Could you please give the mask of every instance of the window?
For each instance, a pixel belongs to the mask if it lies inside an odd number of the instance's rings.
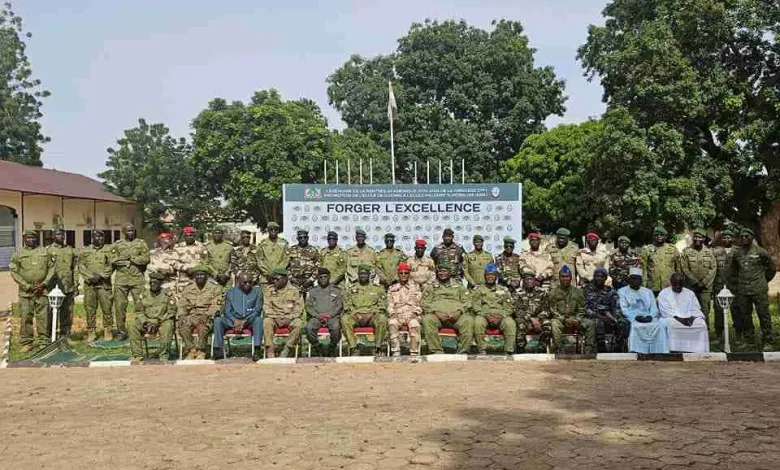
[[[119,230],[114,230],[113,233],[113,238],[114,242],[117,242],[121,240],[121,231]]]
[[[41,232],[43,236],[43,245],[41,246],[48,246],[53,243],[53,231],[51,230],[43,230]]]
[[[75,249],[76,243],[76,235],[74,230],[66,230],[66,245],[70,246]]]
[[[107,245],[112,243],[112,231],[108,230],[104,230],[104,236],[105,244],[107,244]]]
[[[91,245],[92,241],[92,231],[90,230],[84,230],[83,233],[83,246],[87,246]]]

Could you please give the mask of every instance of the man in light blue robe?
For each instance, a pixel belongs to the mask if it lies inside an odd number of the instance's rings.
[[[653,293],[650,289],[642,286],[642,268],[631,268],[629,272],[628,286],[621,288],[618,292],[622,313],[631,323],[630,333],[628,343],[630,352],[647,354],[656,353],[669,353],[669,346],[666,326],[661,322],[660,316]]]

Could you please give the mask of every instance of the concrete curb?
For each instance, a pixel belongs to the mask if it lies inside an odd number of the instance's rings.
[[[12,303],[8,303],[8,309],[5,316],[5,323],[3,327],[3,336],[2,334],[3,341],[1,346],[0,344],[0,369],[5,368],[8,366],[9,353],[10,349],[12,330]]]

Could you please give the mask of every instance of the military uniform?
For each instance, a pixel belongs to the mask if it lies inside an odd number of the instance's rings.
[[[732,265],[732,271],[737,283],[737,296],[736,300],[742,317],[743,336],[750,341],[754,335],[754,326],[752,315],[754,305],[761,326],[764,345],[768,345],[772,340],[772,322],[769,309],[768,284],[776,274],[776,267],[771,255],[763,248],[753,243],[751,245],[738,248],[734,254]]]
[[[442,327],[453,328],[458,331],[458,353],[468,353],[473,337],[474,320],[468,311],[470,307],[470,301],[467,289],[458,281],[452,279],[445,284],[437,280],[426,287],[423,292],[421,303],[423,314],[423,331],[430,353],[443,353],[442,343],[438,332]],[[442,321],[435,313],[441,312],[452,317],[447,321]]]
[[[579,248],[573,243],[569,242],[565,247],[559,248],[554,243],[547,245],[545,250],[547,254],[549,254],[553,264],[553,273],[559,272],[564,265],[568,265],[572,271],[572,275],[573,279],[576,279],[576,268],[580,254]],[[551,286],[554,287],[558,286],[559,282],[559,278],[556,276],[551,276]]]
[[[444,259],[448,260],[453,267],[451,275],[453,280],[460,282],[463,271],[463,260],[465,253],[464,247],[453,241],[449,246],[445,245],[443,242],[435,246],[430,255],[438,267]]]
[[[407,256],[400,249],[396,248],[389,249],[385,248],[377,253],[376,258],[377,262],[376,266],[379,283],[384,286],[387,287],[398,280],[397,266],[401,262],[407,260]]]
[[[147,272],[158,272],[164,276],[163,288],[168,289],[174,298],[178,298],[177,283],[177,278],[179,275],[180,264],[178,254],[173,248],[165,249],[158,247],[150,251],[150,261],[147,267]]]
[[[395,354],[400,352],[400,331],[403,326],[408,327],[410,338],[410,353],[414,356],[419,355],[421,339],[421,324],[420,319],[422,312],[421,304],[422,292],[418,284],[410,279],[405,285],[397,283],[388,288],[388,326],[390,338],[391,351]]]
[[[222,240],[224,241],[217,243],[211,240],[204,245],[209,255],[208,260],[214,276],[220,275],[220,274],[229,276],[231,274],[230,265],[231,256],[233,251],[233,246],[230,242]]]
[[[367,245],[362,248],[355,246],[347,250],[347,263],[346,278],[349,285],[353,285],[358,283],[358,268],[362,263],[371,266],[371,278],[373,279],[376,274],[377,264],[376,251]]]
[[[508,288],[502,285],[495,284],[491,286],[487,285],[478,286],[470,295],[471,299],[471,308],[474,315],[474,334],[478,352],[485,353],[485,335],[488,328],[499,328],[503,334],[506,353],[513,353],[516,345],[517,327],[512,317],[514,308],[512,294]],[[499,323],[491,323],[487,316],[494,315],[500,317]]]
[[[388,325],[387,312],[387,299],[385,289],[378,285],[369,283],[364,285],[357,282],[347,287],[345,295],[345,308],[341,320],[341,324],[343,332],[350,349],[354,350],[357,345],[357,339],[354,331],[356,326],[366,327],[371,326],[374,330],[375,345],[378,349],[386,337]]]
[[[289,274],[289,282],[299,289],[302,294],[305,294],[314,283],[316,279],[317,268],[320,261],[318,249],[310,245],[303,247],[298,244],[288,249],[287,254],[287,258],[289,261],[287,269]]]
[[[263,239],[257,246],[255,252],[255,263],[259,276],[258,284],[267,285],[268,283],[267,279],[271,275],[273,270],[279,268],[287,268],[289,261],[288,255],[289,245],[287,241],[281,237],[277,237],[275,241],[268,238]]]
[[[185,242],[181,242],[176,245],[174,249],[178,257],[180,275],[178,277],[179,291],[181,292],[183,288],[192,283],[192,276],[187,274],[187,270],[191,270],[196,266],[200,264],[209,265],[210,263],[209,254],[204,245],[200,242],[196,240],[191,246]]]
[[[732,262],[737,248],[732,246],[727,247],[723,246],[717,246],[713,250],[717,265],[717,269],[712,291],[715,296],[726,286],[736,297],[738,295],[736,281],[733,277]],[[717,301],[714,301],[714,310],[715,320],[714,322],[716,335],[723,336],[723,309]],[[742,335],[743,331],[742,317],[739,313],[739,306],[734,302],[731,307],[731,316],[737,335]]]
[[[53,289],[55,285],[59,285],[65,296],[58,311],[58,332],[60,336],[69,336],[71,330],[72,322],[73,302],[77,287],[74,274],[77,259],[76,252],[72,247],[66,244],[61,246],[55,242],[47,247],[47,251],[55,260],[55,275],[50,283],[50,288]]]
[[[645,286],[653,291],[656,297],[661,290],[670,286],[670,280],[671,276],[677,269],[678,258],[679,254],[677,248],[672,244],[666,243],[660,247],[653,244],[645,246],[642,253],[642,257],[644,268],[646,274],[645,281]]]
[[[167,289],[161,289],[156,295],[147,289],[139,298],[139,302],[143,307],[142,311],[136,313],[129,329],[131,356],[135,358],[143,356],[142,345],[142,340],[145,330],[145,324],[153,325],[157,327],[160,344],[157,357],[162,360],[167,360],[170,356],[170,345],[174,331],[174,324],[177,310],[176,301],[172,292]]]
[[[144,273],[150,261],[149,247],[142,239],[137,238],[132,241],[122,240],[112,245],[111,250],[115,271],[114,280],[114,306],[116,314],[116,324],[119,334],[123,335],[126,331],[126,314],[128,303],[128,294],[132,295],[136,312],[142,311],[143,307],[138,300],[145,291],[144,286],[145,282]]]
[[[263,323],[264,343],[266,348],[273,347],[273,336],[279,328],[288,328],[289,332],[282,356],[287,356],[293,350],[299,341],[303,324],[301,317],[304,307],[304,301],[298,289],[289,283],[282,290],[272,286],[268,287],[267,292],[264,296],[264,316]]]
[[[641,256],[635,251],[629,248],[626,253],[622,253],[619,249],[614,251],[609,258],[609,275],[612,280],[612,286],[616,291],[628,285],[629,270],[632,268],[641,268],[642,263]]]
[[[55,275],[55,265],[56,259],[44,247],[29,248],[25,246],[22,250],[13,254],[9,266],[12,278],[17,283],[19,290],[19,307],[21,315],[20,336],[20,343],[24,346],[32,346],[34,341],[41,347],[49,343],[50,337],[50,327],[48,315],[48,301],[45,290]],[[33,319],[35,319],[36,325],[37,338],[33,338]],[[38,284],[40,291],[39,293],[32,292]]]
[[[531,290],[528,290],[523,287],[516,290],[514,294],[515,308],[515,320],[517,327],[517,344],[519,352],[523,352],[526,345],[526,334],[540,334],[543,336],[542,340],[547,342],[551,333],[552,325],[552,320],[547,297],[548,291],[540,287],[535,287]],[[539,323],[539,329],[534,328],[535,323]]]
[[[482,250],[478,251],[474,250],[465,255],[463,261],[463,270],[464,276],[470,288],[483,285],[485,284],[484,275],[484,271],[486,266],[494,262],[493,256],[489,253]]]
[[[336,248],[332,249],[327,247],[320,250],[320,266],[329,270],[331,274],[331,283],[336,286],[341,285],[345,279],[347,266],[347,260],[348,256],[347,251],[337,246]]]
[[[534,251],[529,249],[519,253],[519,267],[520,271],[527,270],[533,271],[537,276],[543,278],[541,287],[546,290],[549,290],[550,283],[553,276],[554,264],[550,255],[547,251],[541,249]]]
[[[691,246],[683,250],[679,258],[679,266],[686,279],[686,287],[692,290],[698,300],[706,321],[709,323],[709,318],[714,280],[717,273],[717,262],[713,249],[705,246],[698,250]]]
[[[99,305],[103,315],[103,329],[110,329],[113,325],[113,298],[111,278],[113,271],[112,255],[109,246],[105,245],[98,248],[93,245],[81,249],[78,259],[78,269],[84,284],[84,304],[87,320],[87,331],[94,333],[96,326],[96,312]]]
[[[406,261],[411,266],[410,279],[418,285],[421,291],[435,280],[435,273],[436,269],[434,260],[425,254],[421,259],[413,256]]]
[[[595,330],[593,322],[585,316],[585,300],[583,292],[580,288],[572,286],[564,288],[559,285],[550,291],[548,301],[552,318],[551,327],[552,342],[551,347],[553,353],[557,352],[562,344],[564,334],[574,325],[583,339],[585,347],[584,354],[593,354],[595,344]]]
[[[340,341],[341,337],[341,333],[340,324],[343,311],[343,305],[342,290],[338,287],[330,284],[326,287],[316,286],[312,287],[307,296],[305,305],[309,319],[305,327],[305,331],[308,340],[311,345],[319,345],[318,330],[323,326],[328,328],[330,339],[330,350],[327,355],[331,355]],[[331,315],[324,326],[320,320],[319,315],[326,314]]]
[[[585,299],[585,316],[593,322],[595,329],[595,336],[598,346],[604,343],[607,332],[617,335],[618,342],[618,347],[616,352],[622,352],[624,343],[628,336],[630,328],[630,323],[623,315],[620,308],[619,298],[616,290],[606,286],[600,290],[592,281],[584,286],[583,291]],[[613,324],[601,319],[609,313],[617,322]]]
[[[177,328],[183,342],[185,355],[189,352],[198,351],[196,357],[205,358],[205,353],[211,331],[211,323],[214,316],[223,308],[223,291],[221,286],[210,278],[201,290],[195,282],[188,283],[182,290],[179,296],[178,309]],[[196,342],[194,336],[196,332],[198,337]]]
[[[500,280],[513,290],[519,286],[521,281],[521,275],[522,271],[521,267],[520,256],[515,253],[507,254],[503,252],[495,257],[495,265],[499,272],[500,276]]]
[[[600,267],[608,270],[609,264],[609,253],[605,245],[599,244],[595,251],[591,251],[588,246],[580,250],[576,262],[576,271],[579,278],[579,282],[584,285],[592,281],[595,270]]]
[[[267,281],[265,277],[258,279],[259,271],[257,264],[257,247],[253,245],[246,246],[241,244],[238,244],[232,248],[230,256],[230,271],[236,278],[240,272],[248,273],[253,279],[262,284],[267,284]]]

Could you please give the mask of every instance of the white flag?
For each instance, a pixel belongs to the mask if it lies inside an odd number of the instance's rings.
[[[389,90],[388,114],[388,118],[391,122],[397,120],[397,106],[396,101],[391,82],[388,82]]]

